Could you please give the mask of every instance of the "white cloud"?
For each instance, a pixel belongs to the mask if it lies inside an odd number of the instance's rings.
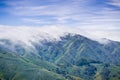
[[[89,3],[89,0],[83,1],[85,0],[70,0],[62,2],[58,0],[57,1],[55,0],[56,3],[57,4],[53,4],[47,3],[43,5],[39,4],[38,6],[37,3],[42,3],[42,1],[36,1],[38,0],[33,1],[33,2],[32,4],[32,0],[28,1],[28,0],[24,1],[20,1],[12,2],[13,1],[5,3],[12,6],[13,7],[10,7],[7,9],[9,13],[21,16],[35,16],[48,15],[55,16],[60,17],[58,16],[62,17],[63,15],[63,17],[67,15],[71,15],[70,16],[74,14],[80,14],[80,12],[85,12],[89,10],[86,10],[90,8],[86,6],[85,6],[88,1]],[[50,0],[46,1],[46,2],[50,2],[48,1]],[[52,1],[53,3],[54,1],[54,0]],[[44,4],[44,1],[43,2]]]
[[[120,8],[120,0],[109,0],[108,4],[115,6]]]
[[[59,36],[64,35],[63,33],[68,32],[72,33],[76,33],[84,35],[92,39],[104,38],[108,38],[108,39],[120,41],[119,35],[120,33],[120,12],[118,9],[117,11],[115,7],[110,7],[107,5],[105,4],[113,5],[119,7],[119,0],[110,0],[103,3],[92,5],[89,3],[96,3],[93,1],[99,1],[97,0],[68,0],[61,2],[61,0],[20,0],[15,2],[9,1],[5,3],[10,6],[6,8],[5,7],[5,11],[13,15],[12,17],[16,17],[14,19],[19,16],[20,20],[24,21],[22,22],[30,24],[29,23],[34,25],[35,24],[41,25],[42,24],[51,24],[54,26],[51,26],[51,25],[40,27],[35,28],[33,25],[33,27],[19,26],[21,27],[13,26],[7,26],[1,25],[0,28],[0,38],[9,38],[16,41],[17,40],[23,41],[25,43],[30,45],[29,40],[36,41],[36,39],[41,38],[38,36],[41,36],[43,40],[43,38],[52,40],[56,39],[59,40]],[[55,26],[53,25],[57,25],[58,26]],[[68,26],[70,27],[65,27]],[[100,0],[102,1],[104,0]]]
[[[11,27],[11,26],[0,25],[0,39],[7,39],[11,40],[15,42],[22,42],[29,46],[31,46],[31,42],[30,41],[34,42],[38,42],[39,40],[43,40],[45,39],[49,41],[59,41],[61,36],[63,36],[67,33],[74,33],[82,35],[94,40],[97,40],[101,38],[105,38],[117,41],[120,41],[120,37],[119,36],[120,32],[115,29],[112,29],[115,27],[112,27],[107,29],[103,28],[105,29],[98,27],[100,28],[82,27],[73,27],[57,26],[51,26],[35,27],[19,26],[18,27],[14,26]]]
[[[96,0],[68,0],[64,1],[58,0],[46,0],[42,1],[36,0],[24,0],[26,1],[21,0],[19,1],[14,1],[16,2],[10,1],[6,2],[7,5],[9,5],[11,6],[6,9],[6,8],[4,9],[8,11],[7,12],[13,15],[18,16],[23,19],[23,23],[30,22],[34,24],[44,24],[44,25],[48,23],[53,24],[51,25],[55,25],[62,24],[71,26],[69,25],[71,24],[76,26],[80,26],[84,24],[92,24],[96,25],[99,24],[103,24],[109,26],[113,25],[114,26],[119,26],[120,24],[120,16],[119,18],[120,11],[115,9],[114,7],[110,7],[106,5],[109,4],[115,4],[119,3],[119,0],[105,0],[103,3],[103,0],[100,1]],[[97,5],[96,4],[94,5],[93,3],[97,3],[97,1],[101,3]],[[72,20],[72,24],[71,22]]]
[[[25,22],[31,23],[34,24],[32,23],[39,24],[44,24],[42,23],[46,24],[44,23],[50,23],[50,22],[38,19],[25,18],[23,18],[21,19]]]

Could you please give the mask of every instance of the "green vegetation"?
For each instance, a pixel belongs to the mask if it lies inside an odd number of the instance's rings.
[[[33,44],[35,48],[34,49],[30,47],[31,48],[28,47],[27,49],[25,48],[21,45],[15,45],[15,51],[12,50],[12,49],[0,45],[0,80],[120,80],[120,43],[118,42],[112,42],[108,44],[104,45],[97,42],[84,37],[79,35],[71,36],[72,35],[68,35],[65,37],[61,37],[62,40],[57,42],[47,42],[47,41],[42,43],[42,46],[38,44]],[[12,44],[10,41],[6,40],[6,45],[9,41],[9,45]]]
[[[25,61],[25,60],[18,55],[14,54],[16,53],[11,53],[0,51],[0,79],[3,80],[51,80],[49,79],[56,80],[65,80],[63,77],[58,74],[55,73],[47,70],[48,69],[42,68],[40,67],[42,66],[38,66],[33,63]]]

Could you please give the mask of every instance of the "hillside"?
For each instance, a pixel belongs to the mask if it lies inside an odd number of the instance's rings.
[[[0,78],[3,80],[31,80],[58,80],[62,80],[66,79],[71,80],[119,80],[120,78],[120,43],[115,41],[110,41],[110,42],[106,44],[102,44],[98,42],[85,37],[78,34],[68,34],[59,38],[62,40],[54,41],[44,40],[37,42],[31,42],[32,46],[25,45],[24,43],[20,42],[21,43],[16,43],[12,41],[9,39],[1,39],[0,42],[1,42],[0,47]]]

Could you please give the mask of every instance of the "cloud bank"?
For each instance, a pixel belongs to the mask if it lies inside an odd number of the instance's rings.
[[[26,44],[27,45],[31,45],[31,42],[39,42],[40,40],[43,41],[41,40],[55,41],[59,41],[61,36],[65,36],[67,34],[65,33],[70,33],[79,34],[87,37],[93,40],[95,40],[99,41],[99,39],[103,38],[112,39],[110,40],[120,41],[120,36],[119,38],[120,30],[119,32],[120,28],[118,31],[118,27],[117,30],[115,27],[107,28],[109,29],[99,28],[100,29],[93,27],[94,28],[89,27],[91,28],[85,27],[75,27],[59,26],[48,26],[36,27],[20,26],[15,27],[17,26],[12,27],[14,26],[11,27],[11,26],[0,25],[0,39],[7,39],[11,40],[15,42],[22,42]]]
[[[120,41],[119,35],[120,33],[120,0],[1,0],[0,3],[0,38],[8,38],[14,41],[15,40],[24,42],[26,44],[31,44],[28,42],[32,41],[36,41],[39,39],[48,39],[52,41],[53,40],[57,40],[61,39],[58,37],[61,36],[68,32],[71,33],[75,33],[83,35],[92,39],[96,40],[100,38],[106,38],[117,41]]]

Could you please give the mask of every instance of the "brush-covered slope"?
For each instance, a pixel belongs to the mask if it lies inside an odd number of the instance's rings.
[[[69,34],[63,37],[61,37],[61,41],[52,42],[46,41],[41,43],[43,44],[42,46],[38,44],[33,44],[35,48],[38,52],[38,56],[39,54],[42,58],[43,59],[57,64],[58,63],[64,61],[62,62],[67,62],[69,65],[69,63],[72,64],[76,64],[76,62],[80,61],[78,60],[84,59],[84,58],[89,60],[93,60],[106,63],[116,64],[120,65],[120,44],[119,42],[111,41],[109,43],[105,44],[100,44],[99,42],[95,41],[92,40],[87,38],[80,35],[73,35]]]
[[[0,73],[1,79],[5,79],[10,78],[10,80],[11,80],[11,75],[13,79],[16,78],[16,79],[20,77],[29,80],[29,78],[35,80],[36,78],[42,80],[54,80],[58,79],[79,80],[119,80],[120,78],[120,42],[110,41],[105,44],[102,44],[98,42],[85,37],[78,34],[66,34],[68,35],[60,36],[59,39],[61,40],[53,40],[53,41],[46,39],[41,40],[41,38],[37,38],[37,41],[30,41],[28,42],[32,45],[28,45],[21,41],[17,42],[15,42],[10,39],[0,39],[0,49],[4,51],[11,52],[9,53],[3,54],[1,51],[0,58]],[[6,70],[10,68],[10,66],[12,71],[8,72]],[[14,54],[15,56],[12,55]],[[29,69],[30,66],[30,71]],[[13,73],[15,74],[10,74]],[[32,76],[27,76],[30,75]],[[46,77],[49,76],[51,77]]]
[[[40,66],[36,65],[30,61],[24,58],[19,56],[19,55],[14,53],[8,52],[1,50],[0,51],[0,80],[51,80],[49,79],[56,80],[65,80],[63,77],[53,72],[51,72],[51,71],[44,68]],[[42,66],[45,65],[44,61]],[[47,64],[45,64],[48,66],[51,66]]]

